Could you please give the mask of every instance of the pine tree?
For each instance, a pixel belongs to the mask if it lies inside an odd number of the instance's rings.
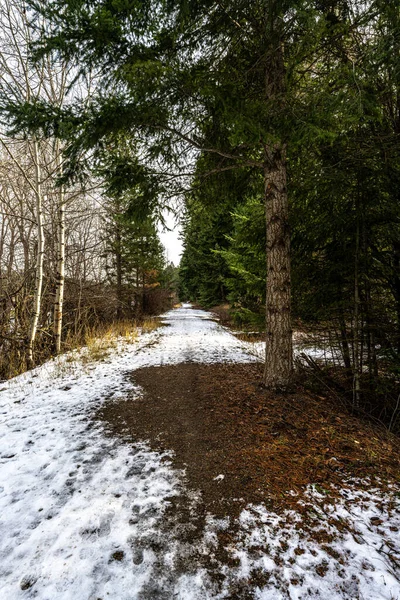
[[[55,50],[63,56],[77,60],[82,73],[94,66],[102,76],[103,88],[90,104],[72,107],[66,111],[42,105],[7,108],[15,114],[19,127],[41,127],[68,139],[72,171],[83,148],[94,148],[102,154],[108,134],[118,132],[139,137],[146,150],[142,155],[149,160],[157,156],[177,170],[187,169],[187,157],[195,151],[217,155],[221,160],[220,169],[258,169],[263,178],[266,225],[267,280],[266,298],[266,328],[267,334],[265,384],[274,390],[289,387],[292,373],[292,347],[290,293],[290,244],[287,181],[287,157],[297,145],[308,143],[323,126],[329,98],[332,107],[343,104],[343,96],[330,88],[330,73],[343,63],[348,71],[349,58],[341,60],[345,52],[340,40],[347,39],[355,23],[362,23],[362,14],[349,11],[346,1],[313,4],[305,0],[259,0],[250,4],[242,0],[222,3],[213,1],[154,3],[129,1],[121,3],[52,0],[40,9],[50,23],[36,50],[36,58]],[[206,124],[215,117],[222,125],[223,137],[209,136]],[[165,185],[173,179],[167,169],[163,174]],[[322,93],[318,93],[319,80],[323,80]],[[325,104],[323,108],[317,101],[323,97]]]
[[[107,273],[109,281],[115,286],[117,302],[117,317],[120,318],[124,315],[133,313],[138,317],[144,312],[146,295],[147,291],[159,285],[162,278],[165,265],[164,250],[158,235],[157,228],[152,218],[138,220],[129,215],[128,207],[123,205],[122,200],[109,201],[105,244],[107,265]]]

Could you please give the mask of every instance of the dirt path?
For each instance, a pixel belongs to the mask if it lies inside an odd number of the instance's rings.
[[[394,600],[400,597],[399,488],[397,484],[399,444],[394,438],[343,413],[326,399],[309,396],[301,389],[288,398],[266,394],[260,386],[260,369],[249,348],[214,321],[209,313],[184,306],[163,316],[164,327],[140,337],[136,344],[120,341],[101,361],[87,362],[84,351],[60,358],[5,384],[0,393],[0,597],[9,600],[260,600]]]
[[[129,430],[134,439],[148,440],[152,448],[158,451],[173,450],[175,467],[185,469],[187,486],[201,494],[204,510],[221,517],[236,518],[248,504],[265,503],[273,509],[287,508],[290,503],[287,493],[294,490],[299,493],[313,483],[325,488],[341,483],[344,477],[375,477],[377,473],[395,478],[398,471],[398,445],[389,444],[387,450],[382,450],[389,439],[386,434],[340,410],[330,399],[316,399],[300,390],[288,396],[266,393],[261,384],[261,366],[257,364],[225,364],[207,365],[195,363],[143,368],[134,371],[131,376],[133,384],[142,390],[131,399],[105,402],[97,415],[112,434],[122,435]]]
[[[234,548],[241,538],[240,519],[247,506],[267,506],[272,515],[283,514],[282,539],[286,539],[286,528],[291,521],[287,511],[294,510],[311,542],[325,547],[330,560],[312,565],[317,577],[323,579],[333,563],[336,570],[345,560],[342,552],[337,552],[331,542],[345,531],[353,536],[352,523],[337,529],[317,528],[312,514],[319,503],[325,512],[327,502],[333,511],[342,500],[345,480],[376,480],[376,474],[394,481],[399,470],[399,444],[382,430],[362,422],[340,410],[329,398],[316,398],[299,389],[289,397],[267,393],[261,385],[261,365],[253,362],[234,364],[219,361],[232,360],[232,348],[228,352],[224,343],[218,348],[213,335],[227,335],[199,311],[174,315],[164,333],[169,339],[170,347],[174,347],[174,329],[179,331],[179,350],[182,362],[170,366],[171,355],[163,354],[161,365],[136,369],[129,375],[136,389],[131,397],[104,403],[97,415],[110,435],[147,440],[154,451],[173,450],[173,465],[183,471],[185,487],[179,498],[174,500],[165,515],[163,526],[168,540],[172,530],[177,544],[175,565],[180,565],[172,579],[178,579],[184,562],[184,572],[193,574],[202,567],[211,597],[217,597],[225,589],[223,597],[239,599],[256,598],[258,589],[265,587],[265,572],[255,567],[244,581],[240,576],[230,582],[227,573],[237,571]],[[211,514],[226,524],[214,529],[215,544],[210,546],[206,543],[207,521]],[[274,555],[275,568],[270,568],[267,579],[273,575],[278,579],[271,589],[283,594],[279,571],[282,559],[279,552]],[[362,590],[355,584],[349,588],[343,587],[339,598],[362,598]],[[309,499],[308,490],[314,484],[326,497]],[[165,567],[161,559],[158,563],[158,578],[165,582]],[[294,589],[304,580],[296,574],[290,583]],[[268,548],[257,547],[257,563]],[[206,356],[211,365],[194,360],[205,361]],[[205,356],[204,347],[211,350]]]
[[[249,457],[257,444],[258,436],[242,421],[246,411],[237,399],[240,383],[246,389],[259,386],[257,379],[260,367],[253,365],[205,365],[193,363],[187,363],[174,366],[153,367],[137,370],[132,375],[133,384],[141,386],[143,393],[132,402],[107,402],[102,408],[98,416],[114,434],[123,434],[128,430],[136,437],[150,441],[152,448],[159,450],[172,449],[174,453],[174,463],[177,468],[186,470],[186,480],[191,489],[200,491],[206,510],[220,517],[236,515],[249,502],[265,500],[265,489],[259,490],[259,479],[254,477],[255,465],[249,465]]]

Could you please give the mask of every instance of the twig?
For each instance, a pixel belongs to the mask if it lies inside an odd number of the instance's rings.
[[[400,402],[400,393],[397,399],[396,405],[391,417],[390,424],[389,422],[388,430],[391,431],[395,416],[398,411]]]

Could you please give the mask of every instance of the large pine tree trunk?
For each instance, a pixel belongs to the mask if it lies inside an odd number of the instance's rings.
[[[290,234],[288,219],[288,206],[286,164],[286,145],[281,141],[266,143],[264,147],[265,160],[264,167],[266,229],[266,259],[267,263],[266,294],[266,358],[264,374],[264,382],[267,388],[274,390],[287,390],[291,384],[293,372],[293,354],[291,320]],[[269,50],[266,55],[265,70],[265,97],[272,110],[284,113],[286,109],[286,83],[283,45],[281,41],[281,21],[272,15],[273,22],[269,24],[270,30]]]
[[[290,386],[293,372],[293,356],[291,318],[291,312],[290,247],[290,236],[288,220],[288,204],[286,178],[286,164],[285,149],[280,143],[274,146],[266,148],[267,162],[264,175],[265,193],[266,234],[267,238],[266,249],[267,272],[266,313],[266,358],[264,376],[264,381],[267,388],[274,390],[285,390]]]

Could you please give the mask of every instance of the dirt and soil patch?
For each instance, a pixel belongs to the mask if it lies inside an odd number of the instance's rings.
[[[334,495],[332,484],[340,485],[352,478],[379,479],[380,483],[397,479],[400,473],[400,440],[379,427],[354,417],[336,406],[333,400],[312,395],[301,389],[290,395],[271,394],[262,388],[260,366],[253,364],[223,364],[209,365],[191,363],[139,369],[132,374],[132,382],[142,388],[142,394],[130,400],[108,400],[96,416],[103,421],[110,433],[125,436],[129,432],[134,440],[148,440],[154,449],[172,449],[175,455],[175,466],[185,468],[189,487],[200,491],[205,510],[218,516],[235,515],[248,503],[266,503],[275,509],[297,504],[299,498],[288,492],[301,492],[311,483],[317,485],[322,494]]]

